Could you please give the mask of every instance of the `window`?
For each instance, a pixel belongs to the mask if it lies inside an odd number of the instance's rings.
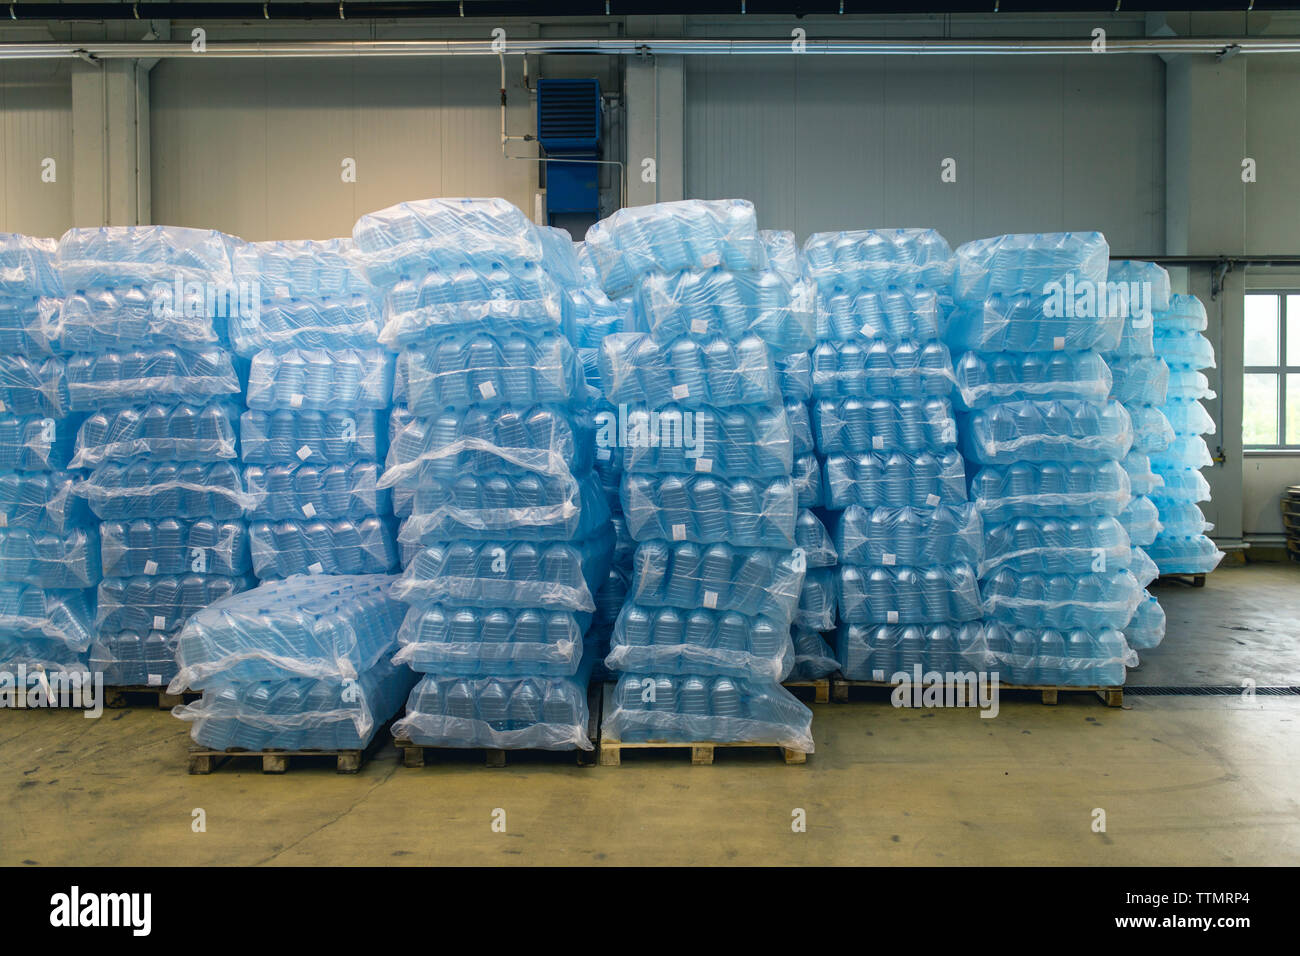
[[[1300,294],[1288,292],[1258,292],[1245,295],[1244,346],[1243,443],[1246,448],[1300,448]]]

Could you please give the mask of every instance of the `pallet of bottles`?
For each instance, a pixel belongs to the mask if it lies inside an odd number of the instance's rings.
[[[1046,705],[1057,705],[1060,694],[1074,694],[1079,693],[1098,696],[1108,707],[1123,707],[1123,686],[1014,684],[998,681],[999,694],[1010,691],[1040,694],[1041,702]],[[832,678],[832,698],[837,703],[849,703],[852,689],[867,689],[870,697],[887,699],[899,685],[885,680],[849,680],[837,675]],[[967,682],[957,682],[953,684],[944,684],[946,700],[948,690],[952,691],[957,706],[973,706],[964,698],[973,688]]]
[[[603,729],[597,747],[600,766],[621,766],[622,750],[674,750],[689,751],[692,765],[705,766],[714,764],[715,750],[760,748],[779,750],[787,765],[806,763],[807,754],[784,746],[780,743],[759,741],[745,742],[692,741],[688,742],[659,740],[623,741],[610,737]],[[614,701],[615,683],[604,684],[603,710],[612,713],[615,705]]]
[[[595,766],[595,751],[574,750],[568,751],[551,751],[534,749],[513,751],[494,748],[459,748],[416,744],[407,739],[397,738],[393,742],[400,753],[402,765],[409,768],[418,768],[426,765],[426,757],[432,755],[437,763],[437,755],[461,755],[481,752],[483,756],[483,766],[490,768],[506,767],[508,754],[546,755],[553,758],[575,759],[578,766],[585,767]],[[589,684],[587,697],[588,709],[587,737],[598,748],[603,685],[594,681]]]
[[[381,748],[384,741],[391,740],[388,723],[376,732],[366,747],[361,749],[314,749],[292,750],[270,748],[255,750],[234,747],[223,750],[216,750],[196,744],[190,744],[188,755],[188,770],[191,775],[207,775],[220,767],[231,763],[243,764],[248,757],[260,759],[262,774],[284,774],[291,766],[319,765],[330,759],[334,759],[336,772],[342,774],[353,774],[358,772],[365,761]]]
[[[124,685],[104,687],[105,707],[112,709],[118,709],[135,706],[149,707],[164,710],[169,710],[176,706],[199,698],[201,693],[187,691],[180,694],[169,694],[165,685]]]

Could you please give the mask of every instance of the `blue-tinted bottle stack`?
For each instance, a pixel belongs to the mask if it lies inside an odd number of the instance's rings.
[[[781,270],[773,267],[751,204],[740,201],[686,201],[622,210],[588,230],[584,247],[609,297],[633,296],[632,331],[604,338],[599,365],[606,399],[619,410],[624,469],[620,501],[630,535],[637,541],[630,592],[615,626],[606,666],[620,674],[602,732],[619,740],[765,742],[811,753],[811,712],[779,684],[793,665],[790,629],[808,563],[796,543],[798,500],[793,480],[793,440],[778,378],[777,357],[811,348],[811,315]]]
[[[231,323],[231,341],[236,353],[250,361],[246,406],[240,427],[247,489],[252,499],[249,533],[253,571],[263,581],[299,574],[371,574],[397,571],[398,557],[389,490],[379,488],[391,403],[394,359],[379,343],[380,317],[378,302],[349,239],[322,241],[285,241],[237,244],[233,255],[236,281],[260,292],[259,309]]]
[[[588,635],[589,651],[593,658],[592,680],[604,682],[613,678],[604,662],[617,618],[625,602],[631,579],[635,541],[629,536],[620,498],[623,469],[623,451],[618,442],[618,409],[606,399],[599,366],[600,346],[605,336],[630,330],[631,296],[625,296],[614,302],[605,295],[582,241],[573,244],[583,279],[583,286],[567,290],[561,303],[571,316],[579,358],[589,387],[596,390],[596,443],[594,469],[609,508],[614,535],[614,551],[608,575],[595,594],[596,609]]]
[[[86,672],[93,633],[93,589],[101,576],[97,523],[75,492],[78,474],[69,469],[79,414],[71,412],[66,377],[68,350],[60,336],[57,322],[62,290],[56,269],[56,240],[0,234],[0,478],[0,668],[9,673],[47,671]]]
[[[979,666],[984,648],[977,575],[981,551],[980,517],[968,500],[952,402],[954,374],[951,356],[941,337],[951,303],[952,251],[941,235],[929,229],[893,229],[814,234],[805,244],[804,255],[818,288],[817,343],[812,359],[813,425],[819,451],[825,458],[825,483],[839,561],[836,577],[840,625],[836,647],[842,674],[853,680],[889,680],[897,671],[949,672]]]
[[[86,415],[76,436],[74,466],[91,470],[78,489],[98,519],[103,580],[99,583],[92,665],[109,685],[165,685],[174,676],[176,635],[190,614],[215,600],[251,586],[244,491],[238,467],[236,438],[242,387],[227,344],[228,320],[247,305],[233,283],[229,237],[214,231],[155,226],[72,229],[59,240],[58,265],[65,295],[58,322],[65,347],[76,352],[66,360],[69,409]]]
[[[1153,498],[1163,486],[1163,479],[1152,470],[1152,456],[1168,450],[1174,439],[1174,431],[1160,408],[1165,402],[1169,376],[1168,365],[1155,354],[1153,344],[1154,315],[1169,309],[1171,294],[1169,273],[1157,264],[1140,261],[1114,261],[1109,266],[1107,282],[1108,307],[1120,315],[1122,322],[1118,347],[1103,354],[1112,376],[1110,398],[1126,407],[1133,425],[1133,446],[1121,463],[1128,475],[1131,498],[1119,516],[1134,549],[1150,549],[1161,528],[1157,506]],[[1130,647],[1137,651],[1155,648],[1163,641],[1166,617],[1157,599],[1147,591],[1123,632]]]
[[[817,452],[812,423],[812,349],[779,355],[776,364],[781,396],[790,423],[793,459],[792,473],[799,510],[796,519],[796,545],[804,555],[806,571],[791,629],[795,662],[786,680],[805,681],[824,679],[839,668],[826,636],[832,636],[836,625],[835,567],[838,556],[821,516],[827,503],[822,464]],[[816,287],[806,269],[803,254],[792,231],[763,230],[760,234],[772,267],[791,287],[792,305],[805,312],[816,308]]]
[[[1200,402],[1215,397],[1202,370],[1216,367],[1213,346],[1204,334],[1208,322],[1204,306],[1194,295],[1173,295],[1167,310],[1155,313],[1153,349],[1169,368],[1169,382],[1163,411],[1174,431],[1174,440],[1165,451],[1152,456],[1152,467],[1164,481],[1153,495],[1162,528],[1149,550],[1161,574],[1202,574],[1213,570],[1224,557],[1206,533],[1213,527],[1205,520],[1198,503],[1210,500],[1210,486],[1200,471],[1213,463],[1204,435],[1215,433],[1214,420]]]
[[[1004,683],[1111,687],[1125,682],[1125,668],[1138,662],[1122,633],[1145,595],[1143,589],[1156,572],[1141,550],[1133,548],[1119,516],[1131,498],[1128,475],[1121,463],[1133,445],[1133,420],[1124,406],[1110,398],[1112,375],[1101,355],[1119,347],[1123,317],[1097,300],[1106,287],[1109,249],[1099,232],[1003,236],[969,243],[956,249],[955,302],[946,337],[955,355],[962,449],[970,466],[972,495],[983,519],[985,542],[981,583],[991,664]]]
[[[594,400],[584,380],[562,302],[565,291],[583,285],[572,241],[557,230],[538,228],[504,199],[409,202],[368,215],[357,222],[353,237],[384,308],[381,342],[398,356],[389,455],[381,486],[392,489],[395,512],[403,518],[398,538],[404,571],[391,594],[409,606],[399,631],[396,660],[423,675],[408,697],[406,716],[394,726],[394,735],[424,746],[561,749],[589,749],[587,687],[592,661],[584,648],[598,589],[607,577],[614,540],[610,514],[595,473]]]
[[[192,723],[191,736],[198,745],[215,750],[312,750],[365,749],[377,730],[400,709],[416,677],[408,668],[393,662],[397,631],[406,608],[388,595],[392,575],[291,575],[224,599],[192,615],[177,639],[178,670],[169,689],[175,694],[186,688],[203,691],[199,700],[173,709],[174,716]]]

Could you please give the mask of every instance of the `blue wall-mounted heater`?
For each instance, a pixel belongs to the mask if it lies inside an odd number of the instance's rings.
[[[537,80],[537,137],[547,159],[582,160],[599,158],[601,137],[601,103],[599,83],[596,79],[555,79]],[[554,224],[555,215],[584,215],[599,219],[598,166],[594,163],[570,162],[547,162],[546,167],[546,202],[547,222]]]

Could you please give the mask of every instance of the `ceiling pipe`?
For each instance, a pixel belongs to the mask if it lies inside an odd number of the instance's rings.
[[[1012,55],[1218,54],[1233,46],[1243,54],[1300,54],[1300,38],[1247,37],[1194,39],[1175,37],[1108,39],[1106,54],[1094,53],[1091,39],[1072,40],[1006,39],[991,40],[889,39],[851,40],[847,39],[807,40],[798,54],[788,39],[630,39],[626,38],[511,40],[511,54],[701,55]],[[0,43],[0,59],[52,59],[65,58],[124,59],[147,58],[310,58],[409,56],[498,56],[492,40],[399,40],[235,42],[208,42],[204,52],[195,52],[189,43],[99,42],[67,43],[54,42]]]
[[[391,2],[387,0],[323,0],[319,2],[157,2],[18,2],[7,4],[11,19],[61,21],[148,19],[213,20],[330,20],[489,17],[584,17],[646,15],[734,15],[806,17],[811,15],[970,14],[1000,12],[998,0],[855,0],[745,0],[709,0],[546,0],[426,0],[422,2]],[[1023,0],[1017,3],[1016,13],[1115,13],[1118,7],[1113,0],[1073,0],[1064,11],[1059,4],[1041,4]],[[1246,12],[1247,1],[1257,10],[1290,8],[1286,2],[1255,2],[1251,0],[1185,0],[1180,9],[1198,12]],[[1125,13],[1162,12],[1169,4],[1136,1],[1125,5]]]

